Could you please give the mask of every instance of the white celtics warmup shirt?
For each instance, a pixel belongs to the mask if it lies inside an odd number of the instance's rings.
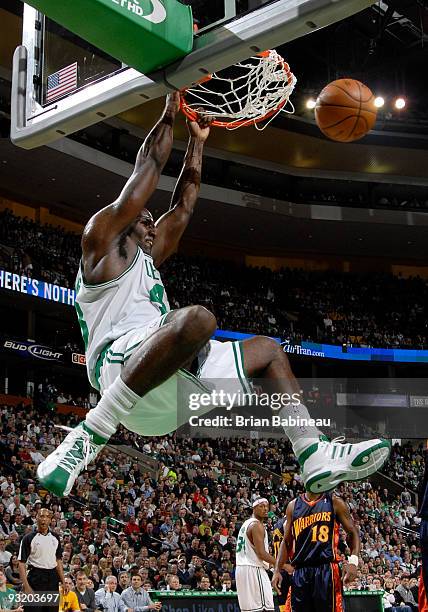
[[[143,328],[162,315],[170,311],[170,307],[160,274],[154,266],[152,257],[138,247],[134,259],[127,269],[115,279],[100,284],[89,284],[84,281],[81,264],[76,280],[76,296],[75,305],[81,330],[85,345],[86,357],[86,363],[89,380],[94,387],[98,389],[98,384],[95,374],[95,367],[98,357],[105,347],[118,338],[131,331]]]
[[[246,520],[241,527],[238,535],[236,551],[236,565],[239,566],[268,567],[268,564],[259,558],[256,553],[253,545],[248,536],[248,528],[254,523],[258,522],[258,518],[252,517]],[[265,551],[268,551],[268,536],[265,529],[264,542]]]
[[[241,612],[251,612],[274,611],[273,593],[269,577],[266,571],[268,564],[257,556],[253,545],[248,536],[248,529],[259,519],[252,517],[243,523],[239,532],[238,536],[236,552],[236,583],[239,605]],[[265,529],[264,542],[264,548],[268,552],[268,537]],[[255,502],[253,506],[261,501],[267,501],[263,499]]]

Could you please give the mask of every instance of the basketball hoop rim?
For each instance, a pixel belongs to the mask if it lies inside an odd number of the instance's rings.
[[[231,126],[234,128],[257,124],[269,119],[280,111],[288,102],[288,97],[280,102],[280,104],[261,117],[236,120],[231,119],[228,121],[224,121],[215,119],[211,122],[211,126],[223,128],[227,128]],[[189,106],[185,98],[186,93],[191,86],[180,89],[180,109],[189,121],[196,121],[198,113]],[[278,54],[278,58],[277,63],[281,65],[286,72],[288,85],[291,85],[293,81],[293,73],[292,73],[288,63]],[[193,85],[198,85],[209,81],[213,79],[213,74],[205,76],[195,83]],[[254,57],[268,57],[272,51],[269,50],[257,53]]]

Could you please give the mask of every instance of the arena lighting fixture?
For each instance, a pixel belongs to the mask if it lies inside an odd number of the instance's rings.
[[[309,98],[306,102],[306,108],[310,110],[314,109],[316,105],[316,101],[312,98]]]
[[[376,108],[380,108],[384,106],[385,101],[383,97],[381,96],[377,96],[374,101],[374,104]]]
[[[395,101],[394,105],[396,109],[402,110],[401,109],[405,108],[406,104],[406,102],[404,98],[402,97],[398,97]]]

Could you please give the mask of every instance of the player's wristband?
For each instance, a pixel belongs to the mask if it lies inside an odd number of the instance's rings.
[[[350,555],[348,558],[348,563],[351,564],[355,565],[358,569],[359,560],[357,555]]]

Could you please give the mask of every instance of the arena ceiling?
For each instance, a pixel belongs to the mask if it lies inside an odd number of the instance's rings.
[[[362,258],[383,257],[401,262],[426,261],[426,227],[428,223],[428,215],[412,213],[385,211],[366,211],[369,216],[374,212],[384,215],[376,222],[359,223],[354,209],[342,209],[342,220],[334,220],[338,207],[320,207],[325,214],[310,219],[305,211],[299,216],[285,213],[281,215],[257,209],[250,198],[246,207],[201,197],[196,210],[186,234],[186,239],[216,245],[221,256],[221,247],[234,248],[253,255],[316,254],[348,255]],[[49,147],[38,150],[26,151],[13,146],[6,138],[0,142],[0,183],[3,196],[19,196],[29,203],[48,206],[52,212],[83,223],[97,210],[111,202],[119,193],[125,182],[125,177]],[[158,189],[150,203],[150,207],[156,218],[169,206],[170,192]],[[409,213],[414,220],[408,225]]]
[[[314,125],[310,115],[299,109],[300,115],[297,119],[280,119],[261,134],[252,129],[230,133],[216,129],[210,138],[209,147],[231,157],[267,160],[284,170],[311,174],[317,171],[370,177],[374,180],[409,177],[427,182],[428,136],[424,134],[428,82],[425,78],[428,43],[426,34],[427,18],[426,2],[419,0],[392,0],[386,3],[382,1],[352,18],[285,46],[281,49],[299,78],[300,96],[316,93],[325,83],[340,76],[348,75],[369,82],[373,89],[389,87],[391,95],[405,94],[409,100],[408,120],[383,115],[377,131],[358,144],[342,145],[327,141]],[[425,215],[420,214],[412,224],[393,222],[382,225],[357,222],[349,211],[348,222],[276,215],[248,207],[244,212],[241,207],[202,199],[187,233],[188,238],[245,249],[251,253],[276,254],[285,252],[347,254],[360,257],[383,256],[412,261],[426,259]],[[17,195],[34,204],[46,204],[55,212],[84,222],[93,212],[111,201],[123,187],[124,177],[48,147],[31,151],[18,150],[6,137],[0,140],[0,179],[3,194]],[[10,80],[12,55],[21,38],[20,2],[16,0],[1,0],[0,70],[5,88]],[[153,123],[163,102],[155,101],[121,115],[119,119],[131,133],[144,133]],[[158,215],[168,206],[169,194],[161,190],[153,197],[152,210]],[[184,123],[177,128],[177,138],[185,139]],[[396,132],[382,129],[396,124]]]

